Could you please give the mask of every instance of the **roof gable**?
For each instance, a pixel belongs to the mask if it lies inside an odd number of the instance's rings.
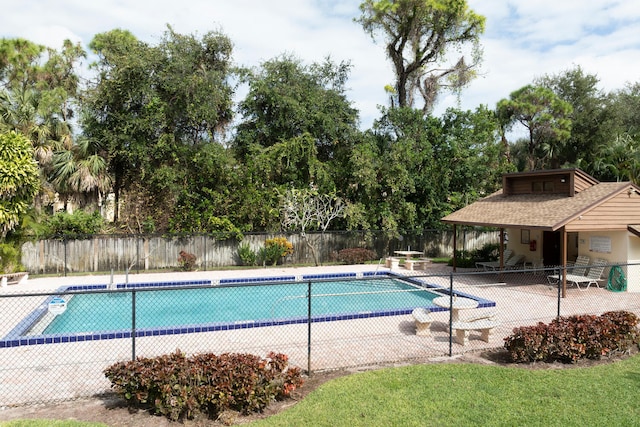
[[[626,192],[635,198],[629,202],[635,205],[640,215],[640,199],[638,187],[628,182],[601,183],[578,169],[561,171],[573,171],[573,174],[566,175],[566,180],[572,180],[573,194],[548,192],[537,193],[533,192],[514,194],[504,194],[502,190],[496,192],[441,219],[446,223],[506,228],[536,228],[554,231],[579,218],[617,196]],[[538,175],[530,172],[525,175],[548,177],[558,177],[561,172],[557,171],[542,171]]]
[[[583,190],[597,184],[597,180],[582,171],[578,169],[556,169],[550,170],[513,173],[503,175],[503,193],[508,196],[526,194],[559,194],[571,197]]]

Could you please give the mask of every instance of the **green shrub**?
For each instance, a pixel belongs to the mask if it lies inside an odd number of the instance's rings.
[[[337,256],[337,260],[346,264],[363,264],[367,261],[373,260],[377,258],[376,253],[371,250],[364,248],[347,248],[339,251]]]
[[[142,222],[142,232],[146,234],[151,234],[155,232],[156,230],[156,223],[154,218],[150,216],[146,216],[148,217]]]
[[[214,215],[215,207],[211,205],[212,201],[202,200],[202,205],[199,204],[194,206],[189,203],[183,205],[180,203],[176,206],[169,221],[168,231],[171,233],[181,234],[204,233],[209,233],[214,235],[221,240],[234,238],[240,242],[244,237],[241,229],[236,226],[229,218]]]
[[[19,249],[8,243],[0,243],[0,269],[2,273],[12,273],[20,271],[24,271],[24,267],[20,264],[21,254]]]
[[[470,268],[475,267],[475,263],[476,261],[471,252],[467,251],[458,250],[455,252],[456,256],[456,266],[462,268]],[[448,265],[451,266],[453,265],[453,258],[449,260]]]
[[[259,249],[257,255],[258,261],[262,266],[271,265],[276,265],[278,261],[282,258],[282,251],[280,247],[276,246],[266,246]]]
[[[577,315],[566,317],[559,317],[548,324],[540,323],[534,326],[527,326],[515,328],[512,334],[506,338],[504,346],[513,362],[558,361],[569,363],[574,363],[583,358],[592,359],[598,359],[616,352],[625,352],[633,345],[638,345],[639,333],[637,327],[639,320],[635,314],[624,311],[606,312],[602,316],[586,315]]]
[[[88,235],[100,233],[104,225],[104,221],[99,212],[87,213],[81,210],[77,210],[72,214],[65,212],[59,212],[48,218],[45,223],[45,234],[48,236],[68,236],[72,237],[80,235]]]
[[[210,353],[186,357],[182,352],[152,358],[139,358],[134,361],[118,362],[105,369],[104,374],[111,382],[112,388],[125,399],[131,408],[147,408],[156,414],[163,415],[173,420],[190,419],[200,412],[214,418],[224,410],[234,410],[245,414],[262,411],[272,400],[284,398],[303,383],[299,368],[289,367],[287,355],[270,352],[265,359],[249,354],[227,353],[218,356]]]
[[[238,249],[238,255],[241,261],[242,265],[249,266],[255,266],[257,263],[257,256],[256,252],[251,249],[250,245],[245,243],[240,245]]]
[[[487,243],[480,248],[475,250],[471,252],[470,257],[477,261],[495,261],[499,259],[499,250],[500,246],[499,243]]]
[[[456,256],[456,266],[463,268],[474,268],[476,262],[493,261],[497,260],[499,257],[499,244],[489,243],[480,248],[470,251],[462,250],[458,250],[455,252]],[[453,266],[453,258],[448,261],[449,266]]]

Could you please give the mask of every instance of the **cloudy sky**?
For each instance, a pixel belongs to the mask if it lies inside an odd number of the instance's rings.
[[[353,19],[359,15],[359,0],[161,0],[147,1],[125,0],[21,0],[4,3],[0,17],[0,38],[20,37],[59,49],[65,37],[87,46],[95,34],[117,28],[129,30],[140,40],[156,44],[169,23],[178,33],[202,35],[208,31],[220,30],[234,42],[234,61],[240,65],[253,66],[284,53],[294,54],[308,63],[331,56],[334,61],[349,61],[352,65],[348,97],[361,114],[362,127],[367,128],[378,115],[378,105],[388,105],[383,86],[393,83],[393,75],[381,40],[376,44]],[[479,77],[463,93],[459,100],[452,96],[442,97],[434,112],[439,115],[448,105],[472,110],[482,103],[493,109],[498,101],[541,75],[558,73],[578,65],[586,72],[598,75],[602,89],[607,91],[624,88],[625,84],[640,81],[640,2],[632,0],[468,0],[470,8],[487,18],[485,33],[482,38],[484,58]]]

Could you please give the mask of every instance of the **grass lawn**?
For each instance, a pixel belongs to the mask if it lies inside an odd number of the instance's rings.
[[[626,360],[604,365],[583,368],[534,370],[514,367],[502,367],[473,364],[432,364],[380,370],[354,374],[326,383],[289,410],[270,418],[251,424],[257,426],[524,426],[640,426],[640,355]]]

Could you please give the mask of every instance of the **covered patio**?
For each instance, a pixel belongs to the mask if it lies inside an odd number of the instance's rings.
[[[640,188],[631,182],[600,182],[580,169],[557,169],[504,174],[502,189],[443,218],[443,222],[452,225],[455,237],[459,226],[474,226],[498,228],[500,232],[500,270],[504,267],[504,251],[506,246],[516,254],[524,255],[528,266],[559,266],[562,270],[562,296],[566,297],[566,275],[568,263],[580,255],[599,258],[611,263],[637,263],[640,258]],[[640,291],[640,273],[635,266],[629,266],[625,272],[629,280],[628,291]],[[457,261],[454,255],[454,269]]]

